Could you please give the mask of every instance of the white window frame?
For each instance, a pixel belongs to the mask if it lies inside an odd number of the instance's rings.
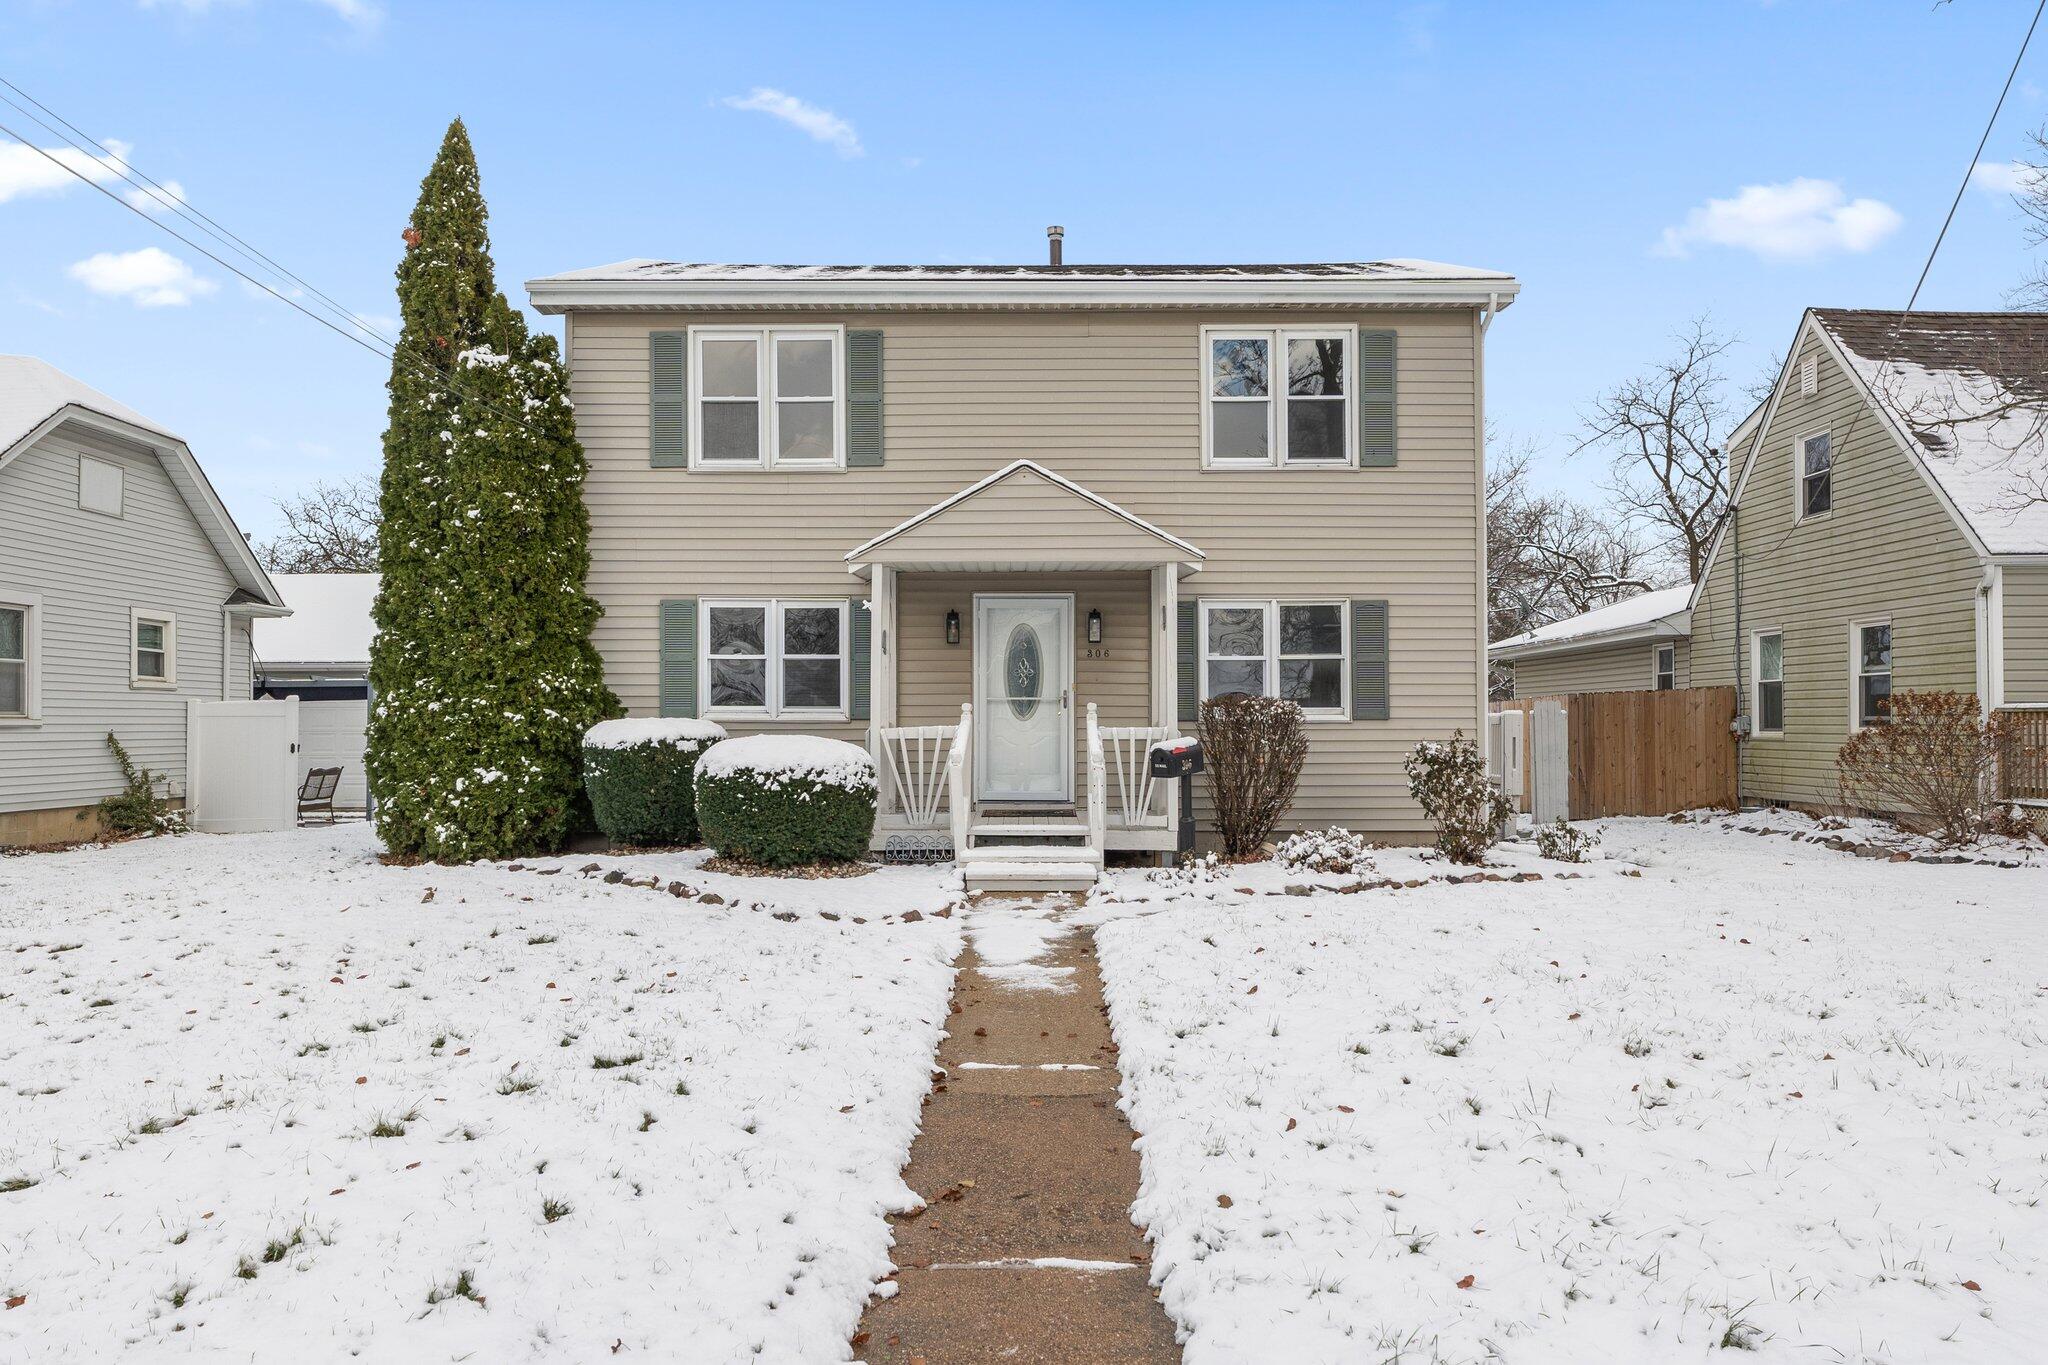
[[[1854,734],[1871,727],[1861,721],[1861,683],[1864,676],[1879,676],[1879,673],[1866,673],[1861,666],[1861,633],[1865,628],[1880,627],[1892,628],[1893,623],[1889,615],[1851,621],[1848,632],[1848,693],[1848,732]],[[1897,640],[1895,631],[1891,638],[1891,658],[1888,666],[1881,675],[1895,681]]]
[[[1784,735],[1785,707],[1785,658],[1784,649],[1785,633],[1781,627],[1762,627],[1753,631],[1750,638],[1750,712],[1752,719],[1752,738],[1779,738]],[[1762,688],[1766,681],[1761,674],[1761,640],[1776,636],[1780,645],[1779,656],[1780,676],[1776,681],[1780,688],[1780,723],[1776,729],[1766,728],[1763,723]]]
[[[130,670],[130,687],[140,689],[168,689],[177,687],[177,621],[175,613],[163,609],[136,607],[131,609],[128,638],[128,659]],[[139,670],[139,630],[144,623],[162,625],[164,632],[165,675],[160,678],[143,676]]]
[[[1200,328],[1199,368],[1200,417],[1203,467],[1223,470],[1272,468],[1327,469],[1356,468],[1359,456],[1356,408],[1357,386],[1358,328],[1354,325],[1327,327],[1238,327],[1215,325]],[[1344,341],[1342,424],[1345,459],[1292,459],[1287,450],[1286,392],[1287,346],[1290,340],[1334,340]],[[1215,340],[1262,339],[1268,343],[1267,456],[1262,459],[1218,458],[1214,454],[1211,364]],[[1246,402],[1262,400],[1220,400]]]
[[[1652,690],[1672,690],[1676,690],[1676,642],[1653,643],[1652,658]],[[1671,664],[1668,675],[1671,679],[1671,687],[1667,689],[1662,686],[1662,679],[1667,676],[1667,671],[1662,665],[1662,660],[1668,651],[1671,658]]]
[[[1279,613],[1283,607],[1316,606],[1337,608],[1340,625],[1341,651],[1336,657],[1339,663],[1340,697],[1336,708],[1302,708],[1305,719],[1313,721],[1342,721],[1351,719],[1351,615],[1349,599],[1318,597],[1292,597],[1276,599],[1204,598],[1197,600],[1199,695],[1204,700],[1211,698],[1210,681],[1209,617],[1212,610],[1229,609],[1259,610],[1264,613],[1263,638],[1265,644],[1262,696],[1277,696],[1280,660]],[[1218,656],[1217,659],[1245,661],[1253,656]],[[1286,658],[1326,658],[1330,655],[1290,655]]]
[[[87,455],[80,455],[78,477],[78,505],[81,510],[121,519],[125,512],[125,468],[120,463]],[[92,479],[98,479],[102,490],[111,491],[111,506],[91,497]]]
[[[0,729],[39,726],[42,720],[40,676],[41,666],[41,644],[40,637],[42,606],[40,595],[14,590],[0,583],[0,607],[24,613],[23,647],[24,711],[18,714],[0,714]]]
[[[792,719],[845,721],[849,718],[851,670],[850,598],[721,598],[700,600],[698,626],[698,714],[710,719],[726,718],[764,720]],[[839,680],[840,704],[837,708],[783,706],[783,612],[790,608],[836,608],[839,614]],[[713,609],[760,609],[764,611],[764,707],[712,706],[710,663],[714,657],[710,652],[710,614]],[[804,659],[827,656],[796,656]]]
[[[690,468],[703,471],[818,470],[844,469],[846,462],[846,417],[847,387],[844,326],[837,323],[793,326],[759,327],[709,325],[689,327],[688,406]],[[702,347],[705,340],[752,340],[757,345],[757,403],[760,409],[757,431],[757,456],[753,461],[704,459],[702,407],[707,400],[702,390]],[[802,400],[830,404],[833,453],[828,460],[793,460],[777,458],[780,402],[776,395],[779,354],[779,340],[825,340],[831,342],[832,399]]]
[[[1838,465],[1839,452],[1833,445],[1831,429],[1817,429],[1800,434],[1794,441],[1791,460],[1793,478],[1794,524],[1830,517],[1834,508],[1833,491],[1833,474]],[[1830,461],[1828,473],[1831,500],[1827,509],[1809,514],[1806,510],[1806,477],[1804,457],[1807,443],[1811,440],[1825,437],[1830,445]]]

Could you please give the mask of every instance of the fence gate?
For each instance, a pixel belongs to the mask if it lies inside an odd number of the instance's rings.
[[[1537,824],[1545,824],[1570,817],[1569,718],[1564,702],[1547,698],[1536,701],[1528,710],[1528,772],[1532,814]]]
[[[295,698],[250,701],[188,701],[187,754],[187,819],[194,829],[215,834],[293,829],[297,810],[299,700]]]

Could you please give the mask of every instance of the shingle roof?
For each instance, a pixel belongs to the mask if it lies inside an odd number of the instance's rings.
[[[547,276],[532,283],[583,281],[730,280],[788,281],[865,279],[878,281],[926,278],[1039,280],[1103,279],[1166,280],[1385,278],[1467,280],[1512,278],[1502,272],[1413,259],[1352,262],[1269,264],[1013,264],[863,264],[859,265],[698,263],[639,258]]]

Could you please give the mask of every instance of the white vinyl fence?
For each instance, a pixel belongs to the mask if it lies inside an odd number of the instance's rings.
[[[299,700],[294,698],[247,701],[192,701],[188,703],[187,819],[193,829],[213,833],[239,833],[290,829],[296,825],[299,780]]]

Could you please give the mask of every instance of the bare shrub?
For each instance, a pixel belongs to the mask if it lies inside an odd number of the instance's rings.
[[[1205,762],[1225,857],[1235,860],[1255,858],[1293,801],[1308,749],[1300,706],[1280,699],[1234,695],[1203,701],[1200,711],[1200,733],[1204,748]]]
[[[1589,854],[1600,842],[1598,835],[1592,831],[1573,826],[1561,816],[1550,825],[1538,827],[1535,832],[1535,841],[1540,856],[1550,860],[1574,863],[1585,863]]]
[[[1412,797],[1420,804],[1426,816],[1438,827],[1437,850],[1452,861],[1467,864],[1480,862],[1486,849],[1497,841],[1502,827],[1513,813],[1508,797],[1489,783],[1485,759],[1475,742],[1458,730],[1448,742],[1425,741],[1416,745],[1404,761]]]
[[[1993,793],[1993,779],[2000,754],[2017,741],[2016,718],[2008,712],[1981,713],[1975,694],[1952,691],[1906,691],[1892,695],[1889,719],[1851,735],[1837,753],[1839,796],[1844,807],[1886,813],[1923,823],[1928,834],[1947,846],[1967,844],[2002,826]]]

